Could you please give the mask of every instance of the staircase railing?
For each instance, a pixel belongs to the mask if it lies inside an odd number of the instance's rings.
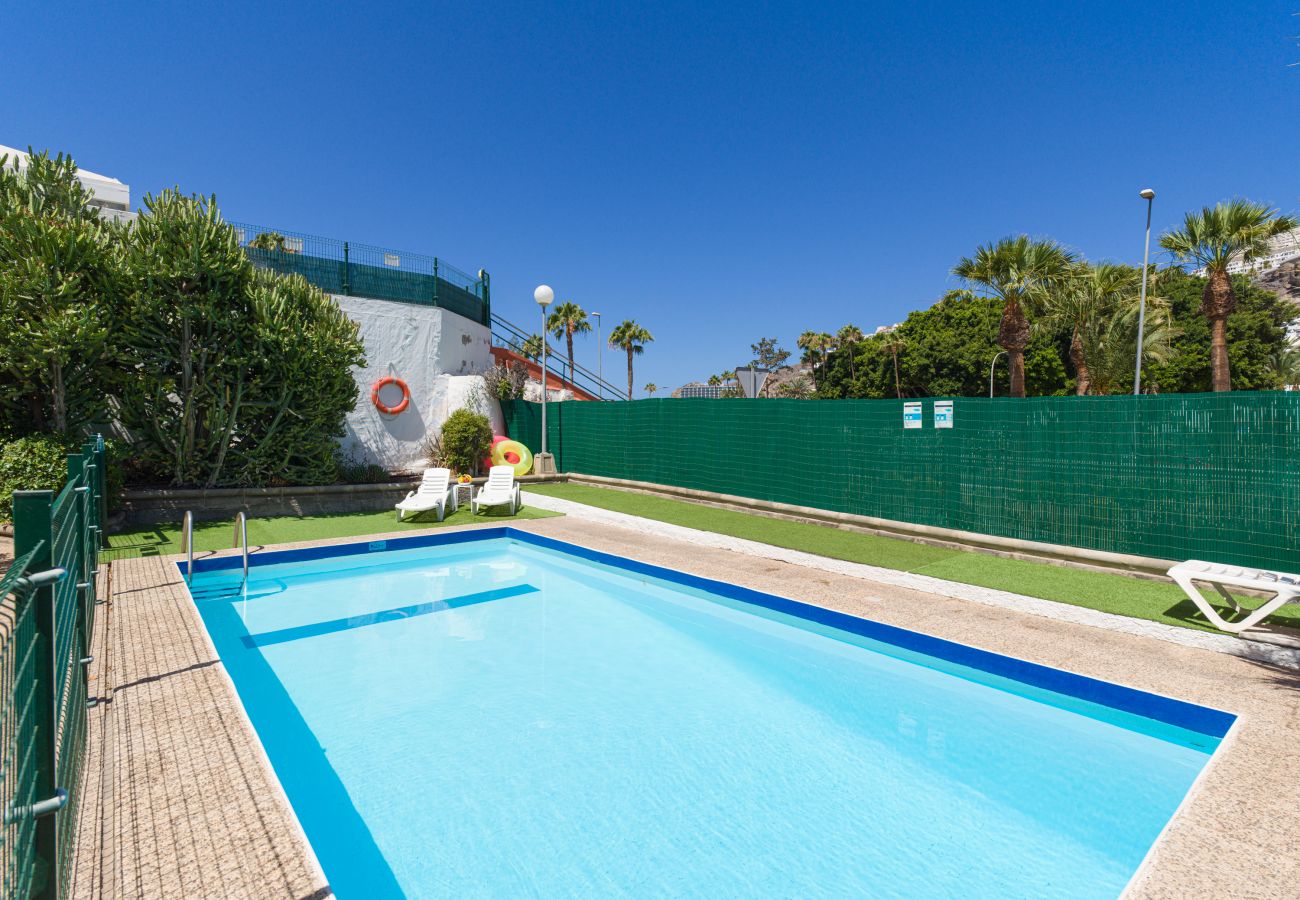
[[[601,400],[628,400],[626,389],[617,387],[582,365],[576,363],[570,368],[567,357],[548,351],[546,363],[551,374]],[[533,336],[494,312],[491,316],[493,341],[498,346],[504,347],[539,364],[541,360],[525,355],[524,343]]]

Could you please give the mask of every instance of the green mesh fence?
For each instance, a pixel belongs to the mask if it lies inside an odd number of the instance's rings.
[[[0,834],[0,875],[4,897],[66,897],[69,893],[76,813],[87,734],[87,659],[93,633],[98,559],[104,503],[105,454],[102,440],[96,439],[68,458],[68,479],[62,491],[18,491],[14,493],[14,544],[19,557],[0,581],[0,678],[2,719],[0,725],[0,795],[5,801],[4,829]],[[61,793],[66,798],[62,804],[49,805]]]
[[[850,399],[845,401],[656,399],[614,404],[564,402],[548,406],[548,443],[560,471],[638,480],[994,535],[1177,560],[1194,558],[1293,571],[1300,570],[1300,393],[1242,393],[1220,394],[1009,399],[953,398],[952,428],[935,428],[935,399],[920,400],[920,428],[904,428],[904,401]],[[540,405],[522,401],[502,403],[509,434],[536,451],[540,445]]]
[[[443,308],[481,324],[490,325],[490,300],[488,279],[471,276],[436,257],[241,223],[232,223],[254,265],[284,274],[297,274],[329,293],[427,305]]]

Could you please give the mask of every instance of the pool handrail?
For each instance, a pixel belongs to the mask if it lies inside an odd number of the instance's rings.
[[[192,581],[193,569],[193,514],[191,510],[187,510],[184,514],[182,525],[182,533],[181,537],[182,547],[187,556],[187,571],[186,580],[187,584]]]
[[[241,510],[237,513],[233,538],[234,546],[240,547],[242,552],[243,579],[247,581],[249,564],[249,555],[247,533],[247,517],[245,512]]]

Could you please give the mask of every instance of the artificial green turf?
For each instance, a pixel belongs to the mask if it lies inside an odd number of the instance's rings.
[[[1002,557],[976,551],[953,550],[904,540],[728,510],[668,498],[571,483],[529,484],[529,491],[628,514],[829,557],[1057,601],[1116,614],[1202,630],[1214,630],[1176,585],[1132,577]],[[1271,617],[1277,623],[1300,628],[1300,614],[1289,607]],[[1244,598],[1246,604],[1257,605],[1258,599]]]
[[[297,517],[249,518],[248,523],[248,540],[252,548],[283,543],[394,532],[479,523],[507,524],[513,520],[546,518],[560,514],[526,506],[511,517],[504,508],[488,509],[473,517],[466,503],[439,523],[432,512],[398,523],[395,511],[369,512]],[[180,524],[167,524],[133,529],[109,536],[110,549],[105,554],[109,560],[181,553]],[[197,522],[194,531],[195,552],[228,549],[232,547],[233,530],[232,521]]]

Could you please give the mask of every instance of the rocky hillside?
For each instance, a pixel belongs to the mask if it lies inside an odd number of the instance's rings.
[[[1300,315],[1300,257],[1289,260],[1276,268],[1262,274],[1255,278],[1256,283],[1268,290],[1274,291],[1281,297],[1289,300],[1296,305]]]

